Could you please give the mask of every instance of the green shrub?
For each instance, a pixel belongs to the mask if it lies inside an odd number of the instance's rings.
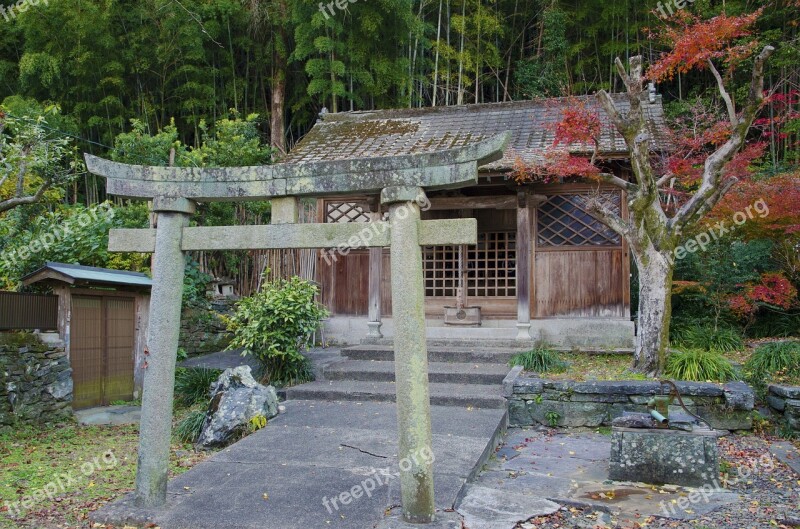
[[[219,377],[222,371],[214,369],[202,368],[179,368],[176,370],[175,385],[175,396],[179,403],[185,406],[191,406],[195,404],[202,403],[207,404],[210,394],[210,387]]]
[[[200,434],[206,416],[206,412],[202,410],[197,410],[192,412],[179,422],[174,431],[175,433],[175,437],[184,443],[192,443],[196,442]]]
[[[678,330],[673,334],[675,343],[688,349],[697,349],[705,351],[728,352],[740,350],[744,349],[745,345],[741,333],[735,328],[722,326],[715,328],[709,325],[707,326],[691,325]]]
[[[776,374],[785,375],[792,377],[800,377],[800,342],[792,341],[782,341],[778,342],[766,343],[758,346],[745,364],[745,368],[752,376],[763,377]]]
[[[739,378],[732,364],[720,354],[716,352],[691,349],[683,351],[674,351],[668,356],[665,371],[666,376],[677,380],[690,381],[708,381],[725,382],[731,380],[735,380]]]
[[[569,364],[562,360],[558,352],[547,348],[542,345],[529,351],[517,354],[512,357],[509,363],[512,366],[521,366],[527,371],[541,373],[551,372],[556,373],[564,372],[568,368]]]
[[[238,302],[233,316],[227,319],[228,325],[234,336],[229,348],[244,348],[244,354],[255,356],[263,366],[263,381],[278,386],[283,386],[313,380],[313,374],[308,361],[300,352],[301,348],[327,315],[327,311],[316,302],[317,286],[311,282],[297,277],[287,280],[281,279],[265,284],[259,293]]]

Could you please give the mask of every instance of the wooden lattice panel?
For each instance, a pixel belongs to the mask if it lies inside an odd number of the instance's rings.
[[[449,298],[455,299],[458,285],[459,269],[459,246],[429,246],[423,247],[423,275],[425,283],[425,293],[426,297]]]
[[[466,264],[467,268],[467,297],[516,297],[516,232],[487,232],[478,234],[478,245],[468,247]]]
[[[369,222],[369,216],[358,203],[350,202],[325,202],[325,223],[332,223],[365,222]]]
[[[547,201],[540,205],[537,211],[537,247],[589,246],[618,247],[621,243],[620,236],[608,227],[585,211],[584,204],[586,197],[581,194],[559,194],[549,196]],[[611,210],[619,214],[621,199],[620,192],[608,192],[600,195],[600,200]]]
[[[516,297],[516,232],[486,232],[478,234],[478,244],[474,246],[464,246],[462,267],[466,270],[465,281],[468,298],[487,297]],[[448,298],[455,301],[461,271],[459,267],[459,246],[430,246],[423,248],[423,272],[426,296],[437,298]]]

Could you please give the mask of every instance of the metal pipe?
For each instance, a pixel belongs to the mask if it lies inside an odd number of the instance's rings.
[[[656,420],[659,424],[664,425],[668,424],[668,419],[656,410],[654,409],[650,409],[649,411],[651,416]]]

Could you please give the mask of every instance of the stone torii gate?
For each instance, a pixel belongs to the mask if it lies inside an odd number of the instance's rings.
[[[184,252],[199,250],[228,250],[351,247],[389,247],[393,272],[391,282],[395,331],[394,343],[400,460],[411,463],[399,469],[404,520],[413,523],[430,523],[435,517],[432,462],[418,456],[431,450],[431,427],[421,250],[420,245],[477,244],[477,223],[475,219],[421,221],[419,203],[425,199],[425,190],[456,188],[477,184],[479,166],[500,158],[511,135],[503,134],[465,147],[432,153],[341,161],[232,168],[196,168],[150,167],[120,164],[86,154],[87,169],[92,173],[107,178],[107,194],[126,198],[151,200],[158,215],[156,229],[110,230],[109,251],[154,253],[152,290],[146,356],[135,495],[137,506],[158,507],[166,502],[174,384],[185,263]],[[389,220],[371,231],[371,239],[360,235],[364,224],[298,224],[298,198],[354,194],[380,194],[380,202],[389,207]],[[196,202],[241,201],[272,200],[272,224],[259,226],[187,227]]]

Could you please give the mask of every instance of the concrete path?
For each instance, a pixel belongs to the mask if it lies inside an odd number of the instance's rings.
[[[286,410],[263,429],[222,451],[170,482],[167,507],[156,510],[134,509],[130,496],[105,507],[93,515],[93,521],[119,525],[128,524],[142,526],[149,521],[164,529],[303,529],[321,527],[352,529],[371,529],[400,503],[397,454],[396,409],[392,403],[295,401],[285,401]],[[432,410],[434,462],[437,509],[450,509],[459,499],[465,482],[474,476],[493,451],[506,423],[505,409],[472,409],[434,406]]]
[[[141,411],[141,407],[132,405],[114,405],[110,406],[96,407],[74,411],[74,414],[79,424],[84,425],[116,425],[135,424],[140,421]]]
[[[509,433],[504,445],[476,481],[466,487],[465,495],[457,508],[470,529],[513,529],[517,523],[553,512],[555,504],[592,509],[610,514],[616,521],[641,520],[649,516],[666,516],[676,519],[692,519],[728,503],[739,501],[739,495],[733,492],[715,491],[703,496],[703,501],[693,503],[691,509],[685,510],[673,507],[696,490],[674,486],[656,486],[639,483],[613,482],[608,480],[611,438],[598,433],[576,433],[512,429]],[[500,498],[510,497],[511,501],[486,501],[491,497]]]

